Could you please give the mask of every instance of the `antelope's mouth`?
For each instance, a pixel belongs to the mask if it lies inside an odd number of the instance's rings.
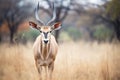
[[[46,45],[49,41],[49,39],[44,39],[43,41]]]
[[[48,40],[44,40],[44,43],[47,44],[48,42]]]

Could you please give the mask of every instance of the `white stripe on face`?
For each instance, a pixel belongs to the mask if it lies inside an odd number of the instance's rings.
[[[43,42],[48,43],[49,42],[51,33],[49,32],[42,32],[41,35],[42,33],[42,38]]]
[[[42,41],[46,43],[48,43],[50,39],[51,31],[51,27],[49,26],[42,26],[40,30],[42,37]]]

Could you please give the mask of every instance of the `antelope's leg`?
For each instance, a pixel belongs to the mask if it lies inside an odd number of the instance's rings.
[[[35,62],[37,70],[38,70],[40,80],[42,80],[42,78],[41,74],[42,68],[39,64],[37,60]]]
[[[45,80],[48,80],[48,66],[44,66],[45,70]]]
[[[54,62],[53,62],[48,66],[49,78],[51,80],[52,80],[52,75],[54,68]]]

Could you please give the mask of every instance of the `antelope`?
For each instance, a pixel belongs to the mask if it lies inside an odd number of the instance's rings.
[[[50,33],[52,33],[52,31],[57,30],[61,28],[61,23],[59,22],[57,22],[51,26],[50,24],[55,20],[56,16],[56,10],[53,3],[53,16],[51,20],[50,19],[46,25],[39,17],[38,14],[39,5],[39,1],[38,4],[36,8],[35,9],[35,16],[36,20],[42,25],[37,25],[37,24],[31,21],[29,21],[29,25],[33,28],[34,28],[40,31],[40,34],[36,39],[33,45],[33,50],[34,54],[35,64],[39,74],[40,80],[42,79],[41,76],[42,67],[44,67],[46,72],[46,78],[51,80],[52,78],[52,73],[54,69],[54,61],[55,61],[58,50],[58,45],[56,41],[54,36]]]

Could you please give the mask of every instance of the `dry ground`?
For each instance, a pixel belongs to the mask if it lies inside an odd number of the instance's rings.
[[[59,45],[59,50],[55,63],[55,67],[53,75],[53,80],[120,80],[120,45],[118,44],[113,44],[105,43],[99,44],[95,42],[93,43],[87,43],[80,41],[82,42],[73,43],[75,42],[64,43]],[[30,43],[25,46],[21,45],[16,45],[12,46],[7,44],[1,44],[0,47],[0,80],[38,80],[38,74],[36,68],[34,64],[34,59],[32,51],[32,43],[31,45]]]

